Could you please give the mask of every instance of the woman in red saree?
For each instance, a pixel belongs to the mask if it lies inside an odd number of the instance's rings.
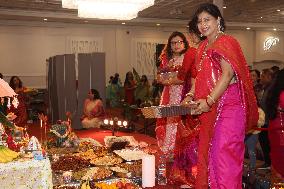
[[[9,83],[10,87],[18,94],[17,99],[18,97],[19,104],[17,108],[13,107],[15,106],[11,106],[11,108],[7,110],[8,113],[11,112],[13,112],[17,117],[12,121],[18,126],[24,127],[26,125],[28,118],[26,103],[27,101],[27,97],[25,93],[26,87],[24,87],[22,82],[21,79],[17,76],[12,76]]]
[[[195,48],[189,48],[188,43],[185,36],[180,32],[173,32],[168,39],[168,42],[163,51],[160,57],[161,59],[161,64],[159,68],[159,72],[157,80],[164,85],[164,88],[161,96],[160,105],[169,105],[180,104],[187,90],[185,86],[185,82],[190,78],[190,84],[189,89],[193,83],[194,85],[194,79],[196,72],[194,65],[194,60],[196,51]],[[173,157],[176,141],[177,133],[180,133],[179,130],[184,127],[180,116],[164,118],[157,119],[156,132],[156,137],[160,148],[163,154],[169,157]],[[175,73],[178,76],[174,76]]]
[[[284,81],[284,69],[283,69],[278,72],[274,83],[273,84],[271,89],[270,89],[267,102],[268,102],[267,107],[270,110],[267,115],[270,120],[269,123],[269,128],[268,132],[271,149],[270,156],[271,157],[272,171],[276,182],[283,181],[284,177],[284,162],[283,164],[284,156]]]
[[[203,189],[208,188],[208,180],[210,183],[210,189],[218,188],[223,189],[242,189],[242,172],[244,152],[244,144],[245,130],[257,124],[258,118],[258,113],[256,99],[254,94],[252,82],[249,75],[249,71],[243,54],[239,44],[233,37],[223,34],[225,27],[224,20],[217,6],[213,4],[208,3],[200,6],[193,17],[192,21],[200,33],[207,38],[200,44],[197,52],[196,65],[197,73],[195,85],[194,97],[195,101],[198,105],[194,110],[195,114],[199,115],[200,125],[197,172],[196,189]],[[185,98],[185,103],[189,100]]]

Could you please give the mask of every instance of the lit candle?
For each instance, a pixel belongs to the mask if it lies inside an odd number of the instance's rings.
[[[40,126],[42,129],[43,122],[41,118],[40,121]]]
[[[146,155],[142,157],[142,187],[151,187],[155,186],[155,156],[153,155]]]
[[[114,121],[113,123],[113,120],[110,120],[109,123],[111,125],[113,125]]]
[[[122,125],[122,123],[123,122],[119,121],[117,123],[118,126]]]
[[[128,124],[127,121],[123,121],[123,125],[125,128]]]

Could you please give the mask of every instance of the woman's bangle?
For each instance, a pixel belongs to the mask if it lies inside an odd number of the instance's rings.
[[[213,103],[214,104],[216,102],[212,96],[210,95],[208,95],[207,98],[209,98]]]
[[[189,97],[187,96],[194,97],[194,94],[191,92],[189,92],[184,96]]]
[[[209,108],[213,107],[212,106],[211,104],[210,106],[206,97],[206,103]]]

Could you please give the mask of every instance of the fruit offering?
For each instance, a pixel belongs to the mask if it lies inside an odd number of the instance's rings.
[[[19,153],[15,152],[4,146],[0,146],[0,163],[5,163],[13,161],[13,160],[19,156]]]

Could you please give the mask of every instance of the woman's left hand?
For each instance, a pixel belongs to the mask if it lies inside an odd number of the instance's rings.
[[[199,99],[195,101],[197,102],[196,103],[199,105],[193,110],[194,114],[202,114],[204,112],[208,112],[210,111],[210,107],[207,105],[206,100],[207,99]]]

